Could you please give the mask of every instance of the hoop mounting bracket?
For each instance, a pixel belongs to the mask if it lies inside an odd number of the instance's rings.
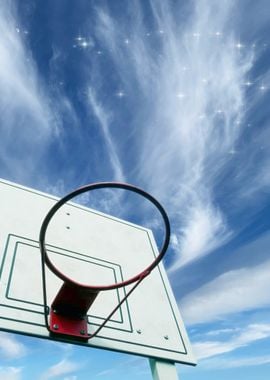
[[[50,317],[50,324],[49,328],[51,333],[57,335],[63,335],[82,340],[88,340],[90,337],[87,330],[87,312],[99,293],[98,292],[65,283],[64,282],[56,296],[51,306]]]

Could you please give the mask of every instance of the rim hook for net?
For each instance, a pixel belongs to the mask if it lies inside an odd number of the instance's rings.
[[[39,242],[41,254],[42,272],[42,280],[44,307],[45,324],[49,332],[52,334],[80,340],[86,341],[96,336],[114,314],[136,288],[151,272],[160,262],[166,253],[170,239],[170,225],[168,217],[164,209],[161,205],[154,197],[143,190],[130,184],[114,182],[100,182],[86,185],[75,190],[56,202],[54,206],[48,212],[42,223],[39,236]],[[150,265],[137,275],[122,282],[103,286],[94,286],[82,284],[73,280],[60,271],[52,262],[49,257],[46,246],[46,234],[49,223],[55,214],[62,206],[75,197],[86,192],[105,188],[114,188],[127,190],[140,195],[144,197],[152,203],[158,210],[162,217],[165,228],[165,234],[163,242],[158,255]],[[87,324],[87,313],[100,291],[110,290],[120,288],[131,284],[134,283],[133,286],[116,306],[94,333],[88,335]],[[46,266],[59,278],[64,282],[54,299],[50,308],[48,307],[46,281]],[[47,317],[50,313],[50,318]]]

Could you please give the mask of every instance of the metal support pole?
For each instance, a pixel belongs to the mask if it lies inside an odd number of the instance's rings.
[[[179,380],[179,379],[175,364],[174,362],[158,360],[154,359],[149,359],[153,380]]]

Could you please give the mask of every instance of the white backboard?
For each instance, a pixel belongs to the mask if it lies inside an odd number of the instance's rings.
[[[57,200],[55,197],[1,180],[0,187],[0,329],[55,340],[46,329],[44,319],[41,268],[41,257],[38,240],[40,228],[44,217]],[[154,239],[150,230],[74,204],[68,204],[57,214],[48,231],[49,241],[48,248],[51,260],[75,280],[87,284],[102,282],[105,278],[114,283],[133,276],[151,263],[158,254]],[[190,364],[195,364],[188,338],[163,266],[160,263],[129,297],[97,336],[86,343],[78,341],[72,343],[118,351]],[[129,289],[132,285],[127,287],[100,293],[88,313],[88,330],[91,334],[98,327]],[[50,305],[63,282],[47,269],[47,282],[48,304]],[[133,265],[126,269],[125,262],[120,263],[118,255],[124,252],[127,262],[132,261]]]

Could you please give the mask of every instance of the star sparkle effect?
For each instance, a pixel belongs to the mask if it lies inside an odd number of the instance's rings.
[[[23,30],[18,27],[15,28],[15,29],[18,34],[22,33],[26,35],[30,34],[29,33],[29,31],[25,29]]]
[[[120,90],[120,91],[117,92],[116,95],[118,98],[122,98],[126,95],[125,94],[124,92]]]
[[[219,116],[221,118],[223,118],[225,115],[225,111],[221,109],[217,109],[215,112],[215,114]]]
[[[241,49],[245,46],[240,42],[239,42],[235,44],[235,47],[240,50]]]
[[[260,91],[262,91],[263,92],[267,90],[267,87],[263,84],[259,87]]]
[[[76,43],[72,46],[75,48],[88,49],[86,48],[93,47],[93,42],[90,38],[84,37],[80,35],[76,37],[75,38]]]
[[[186,96],[186,94],[179,92],[181,93],[177,93],[176,97],[180,99],[184,99]]]

